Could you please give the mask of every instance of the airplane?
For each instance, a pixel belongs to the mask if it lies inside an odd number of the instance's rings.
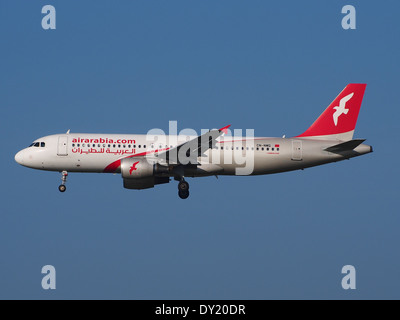
[[[49,135],[35,140],[29,147],[21,150],[15,156],[15,160],[18,164],[35,169],[61,172],[62,183],[59,187],[59,192],[65,192],[68,172],[121,173],[124,189],[143,189],[152,188],[156,185],[167,183],[173,178],[178,181],[178,194],[181,199],[189,198],[189,185],[185,177],[196,177],[232,175],[263,175],[303,169],[352,158],[373,152],[372,146],[364,144],[365,139],[353,139],[354,132],[366,85],[353,83],[347,85],[310,127],[302,134],[290,138],[282,137],[240,137],[227,135],[229,126],[209,131],[199,136],[175,135],[160,136],[156,135],[89,134],[68,132],[64,134]]]

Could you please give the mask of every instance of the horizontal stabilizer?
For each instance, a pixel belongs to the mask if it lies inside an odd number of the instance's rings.
[[[355,139],[353,140],[352,140],[342,143],[326,148],[325,151],[331,152],[334,153],[342,152],[346,151],[350,151],[354,149],[365,141],[365,139]]]

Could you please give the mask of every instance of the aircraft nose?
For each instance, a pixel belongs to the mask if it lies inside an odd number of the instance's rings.
[[[22,150],[18,152],[15,156],[15,161],[19,164],[23,165],[24,163],[23,151]]]

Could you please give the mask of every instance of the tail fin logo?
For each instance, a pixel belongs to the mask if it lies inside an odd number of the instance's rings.
[[[296,137],[314,137],[318,139],[339,140],[347,141],[352,139],[364,94],[366,88],[366,84],[356,83],[350,83],[344,88],[328,106],[325,110],[304,133]]]
[[[339,106],[334,106],[336,107],[332,108],[336,110],[333,115],[333,119],[335,124],[336,127],[338,123],[338,118],[343,114],[347,114],[349,110],[350,109],[346,109],[346,103],[353,97],[354,93],[354,92],[344,97],[340,100]]]

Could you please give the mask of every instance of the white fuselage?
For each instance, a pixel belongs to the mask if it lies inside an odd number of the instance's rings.
[[[91,134],[79,134],[65,134],[51,135],[35,140],[33,145],[18,152],[14,159],[20,164],[32,168],[51,171],[86,172],[104,172],[121,173],[121,160],[125,158],[143,157],[145,156],[154,161],[156,154],[177,146],[196,137],[190,136],[161,136],[139,135]],[[340,141],[303,138],[261,138],[239,139],[229,136],[219,137],[215,146],[198,159],[199,164],[196,169],[192,168],[185,169],[184,176],[227,175],[260,175],[295,170],[342,160],[364,154],[372,151],[370,146],[362,144],[350,152],[338,154],[323,150],[340,142]]]

